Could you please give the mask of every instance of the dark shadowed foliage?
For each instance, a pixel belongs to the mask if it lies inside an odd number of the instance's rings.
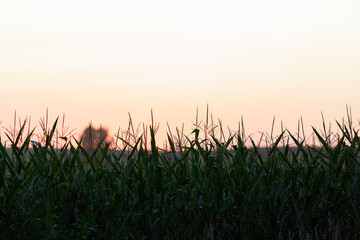
[[[160,149],[155,140],[155,132],[152,126],[142,128],[149,129],[149,147],[143,137],[144,133],[137,135],[127,131],[117,134],[125,147],[121,150],[102,145],[99,139],[106,139],[108,133],[104,128],[95,129],[90,125],[83,133],[83,144],[98,145],[89,150],[78,144],[78,140],[67,141],[65,147],[57,149],[55,145],[57,119],[50,131],[44,131],[45,145],[31,144],[32,131],[27,135],[25,131],[25,123],[15,130],[16,135],[7,134],[8,146],[0,144],[0,239],[201,239],[274,239],[285,240],[360,239],[360,145],[359,128],[354,126],[348,110],[348,121],[342,124],[336,121],[339,133],[328,130],[323,120],[323,130],[313,128],[315,143],[310,145],[306,143],[307,136],[285,130],[278,135],[264,134],[268,146],[260,149],[251,137],[246,137],[243,130],[234,133],[227,139],[221,129],[217,138],[208,121],[197,126],[188,136],[177,130],[177,136],[168,131],[168,148]]]

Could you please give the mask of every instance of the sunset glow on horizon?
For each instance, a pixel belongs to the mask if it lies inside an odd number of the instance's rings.
[[[243,116],[247,134],[270,131],[273,117],[276,116],[276,129],[279,133],[281,120],[289,130],[297,130],[298,120],[302,117],[306,128],[310,131],[312,126],[321,127],[323,113],[326,121],[342,120],[346,115],[346,105],[350,106],[355,124],[359,125],[360,111],[360,14],[360,2],[355,0],[345,1],[287,1],[283,0],[269,1],[262,0],[248,1],[132,1],[66,1],[56,2],[41,0],[29,1],[19,0],[0,3],[0,133],[13,124],[15,110],[20,119],[30,116],[35,127],[48,108],[51,121],[65,113],[67,126],[81,133],[91,121],[96,126],[102,125],[109,128],[111,133],[127,128],[129,112],[136,126],[141,123],[151,124],[151,108],[154,114],[154,121],[160,123],[159,138],[165,139],[168,122],[171,128],[180,127],[184,124],[189,135],[198,111],[200,121],[205,119],[207,104],[215,122],[221,119],[226,129],[237,130],[239,122]]]

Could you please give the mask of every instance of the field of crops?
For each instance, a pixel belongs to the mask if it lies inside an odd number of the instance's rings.
[[[309,146],[301,135],[284,130],[268,142],[268,146],[262,149],[251,138],[247,138],[239,131],[228,137],[215,136],[210,128],[195,127],[193,132],[186,135],[178,131],[174,136],[169,130],[166,149],[159,147],[155,141],[156,125],[149,126],[149,135],[117,135],[118,144],[116,148],[100,142],[95,149],[85,148],[81,141],[62,139],[60,145],[56,135],[57,121],[44,134],[43,143],[32,142],[32,130],[25,134],[25,122],[13,136],[8,130],[6,142],[2,138],[0,148],[0,239],[360,239],[360,182],[359,135],[350,122],[338,125],[339,134],[313,128],[313,134],[318,144]]]

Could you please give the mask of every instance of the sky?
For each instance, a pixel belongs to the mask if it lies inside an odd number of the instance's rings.
[[[31,1],[15,0],[0,2],[0,110],[1,132],[13,122],[15,112],[23,119],[30,115],[35,126],[48,108],[50,121],[65,114],[67,125],[81,133],[90,121],[95,125],[107,126],[112,134],[127,127],[129,112],[135,124],[150,123],[152,108],[155,122],[160,122],[159,138],[164,138],[168,122],[171,128],[180,127],[183,123],[188,130],[192,128],[198,108],[199,119],[205,119],[207,103],[215,121],[221,120],[224,125],[236,130],[242,116],[248,134],[271,130],[272,120],[276,116],[276,129],[280,128],[280,121],[291,130],[297,129],[298,120],[301,116],[307,129],[322,124],[321,111],[327,121],[341,120],[346,114],[346,105],[351,106],[354,120],[358,121],[360,113],[360,13],[360,2],[356,0],[315,0],[293,1],[289,0],[209,1],[201,0],[165,1],[123,1],[73,0],[53,1],[37,0]]]

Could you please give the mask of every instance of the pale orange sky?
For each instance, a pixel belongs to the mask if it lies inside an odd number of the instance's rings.
[[[360,111],[360,14],[360,1],[258,1],[151,1],[65,1],[57,2],[36,0],[32,1],[7,1],[0,4],[0,119],[2,127],[8,127],[13,121],[14,110],[22,119],[30,115],[35,125],[48,108],[52,120],[65,112],[67,125],[81,132],[90,121],[108,126],[112,133],[127,126],[129,111],[136,123],[150,123],[150,109],[154,109],[155,121],[160,122],[160,138],[164,136],[167,121],[174,128],[183,124],[190,130],[198,106],[200,119],[204,119],[207,103],[216,120],[220,118],[226,126],[236,130],[238,122],[243,115],[247,134],[271,130],[272,117],[276,116],[278,130],[281,119],[290,130],[296,129],[298,119],[302,116],[306,127],[321,125],[321,110],[328,121],[345,117],[347,104],[351,106],[355,121],[359,119]]]

